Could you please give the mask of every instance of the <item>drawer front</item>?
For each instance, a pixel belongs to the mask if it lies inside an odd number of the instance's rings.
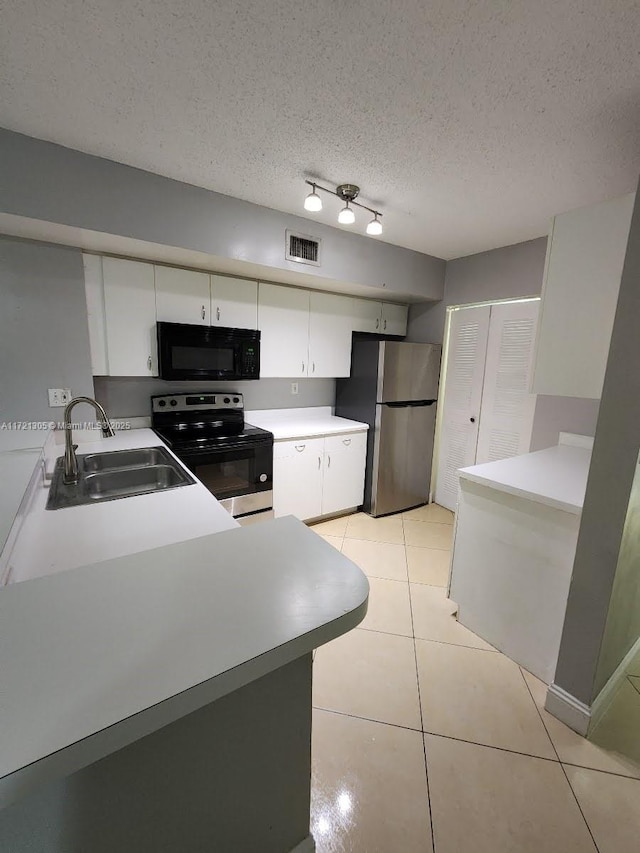
[[[319,438],[279,441],[274,443],[274,459],[281,459],[294,456],[299,457],[322,454],[324,451],[324,446],[325,440],[323,436]]]
[[[358,450],[366,445],[366,440],[367,434],[365,430],[361,432],[333,435],[326,436],[324,440],[324,450],[328,453],[330,452],[335,453],[341,451]]]

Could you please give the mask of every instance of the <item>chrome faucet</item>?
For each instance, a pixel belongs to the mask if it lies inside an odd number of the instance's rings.
[[[103,407],[94,399],[85,396],[81,396],[71,400],[65,408],[64,413],[65,446],[64,465],[64,473],[63,482],[66,484],[74,484],[78,482],[78,467],[77,458],[75,452],[77,445],[73,444],[72,437],[71,412],[77,403],[86,403],[92,405],[99,417],[99,423],[101,423],[102,433],[104,437],[113,437],[115,434],[109,422],[108,417]]]

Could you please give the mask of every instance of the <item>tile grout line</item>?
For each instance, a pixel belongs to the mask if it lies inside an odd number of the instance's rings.
[[[574,799],[592,840],[595,850],[599,853],[599,849],[592,831],[563,764],[560,758],[558,751],[545,723],[540,709],[533,696],[533,694],[525,677],[523,667],[519,666],[522,678],[543,726],[549,740],[556,755],[563,774],[566,780]]]
[[[361,623],[351,630],[363,630],[372,633],[378,633],[387,636],[393,636],[402,637],[415,640],[422,642],[450,646],[456,648],[461,648],[493,654],[501,654],[498,650],[493,648],[489,649],[480,648],[475,646],[468,646],[450,642],[423,638],[412,635],[400,634],[392,632],[369,628],[363,628]]]
[[[431,844],[433,853],[436,853],[436,844],[434,830],[433,811],[431,800],[426,745],[426,741],[424,733],[424,718],[422,705],[418,662],[417,655],[413,609],[411,594],[411,587],[408,566],[408,559],[406,549],[406,540],[403,515],[401,515],[401,520],[403,536],[405,563],[407,570],[407,589],[409,601],[414,658],[418,699],[420,715],[421,735],[427,791],[427,801],[429,812],[429,821],[431,836]]]

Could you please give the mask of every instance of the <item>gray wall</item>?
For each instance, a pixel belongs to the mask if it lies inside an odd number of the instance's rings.
[[[594,696],[601,690],[629,651],[640,637],[640,464],[636,469],[629,506],[627,512],[612,594],[598,666],[594,691]]]
[[[158,394],[183,393],[190,391],[217,391],[228,392],[230,388],[243,393],[245,408],[249,410],[291,408],[314,406],[333,406],[335,402],[335,379],[309,379],[297,380],[299,395],[291,395],[291,381],[287,379],[265,379],[232,383],[180,382],[171,382],[150,378],[119,378],[97,377],[94,381],[97,400],[104,406],[110,418],[123,418],[150,415],[150,396]]]
[[[530,447],[530,452],[557,445],[560,431],[592,436],[595,434],[600,402],[599,400],[538,395],[536,402]]]
[[[613,330],[575,559],[555,680],[556,684],[589,706],[602,685],[595,677],[610,604],[640,447],[640,336],[637,331],[640,312],[640,191],[636,198]],[[612,661],[608,661],[606,671],[612,667]]]
[[[444,299],[436,304],[415,304],[410,307],[407,341],[442,343],[447,306],[539,295],[542,287],[547,239],[539,238],[534,240],[449,261],[446,265]]]
[[[300,272],[300,265],[284,259],[285,229],[290,228],[322,238],[322,268],[303,267],[309,276],[375,287],[390,292],[429,299],[442,298],[445,262],[430,256],[286,214],[66,148],[0,129],[0,212],[187,249],[263,265],[268,268]]]
[[[47,421],[61,418],[62,409],[48,407],[47,388],[70,388],[74,394],[93,394],[82,256],[79,250],[0,237],[0,421]]]

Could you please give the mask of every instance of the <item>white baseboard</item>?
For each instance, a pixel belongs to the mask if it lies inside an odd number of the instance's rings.
[[[289,853],[315,853],[316,849],[315,842],[313,836],[310,834],[301,842],[292,849]]]
[[[595,728],[610,705],[619,689],[626,679],[627,670],[632,660],[640,651],[640,637],[639,637],[618,666],[594,700],[591,709],[591,716],[590,731]]]
[[[582,736],[586,736],[589,729],[591,717],[591,707],[582,702],[554,683],[548,689],[545,705],[545,709],[550,713]]]

